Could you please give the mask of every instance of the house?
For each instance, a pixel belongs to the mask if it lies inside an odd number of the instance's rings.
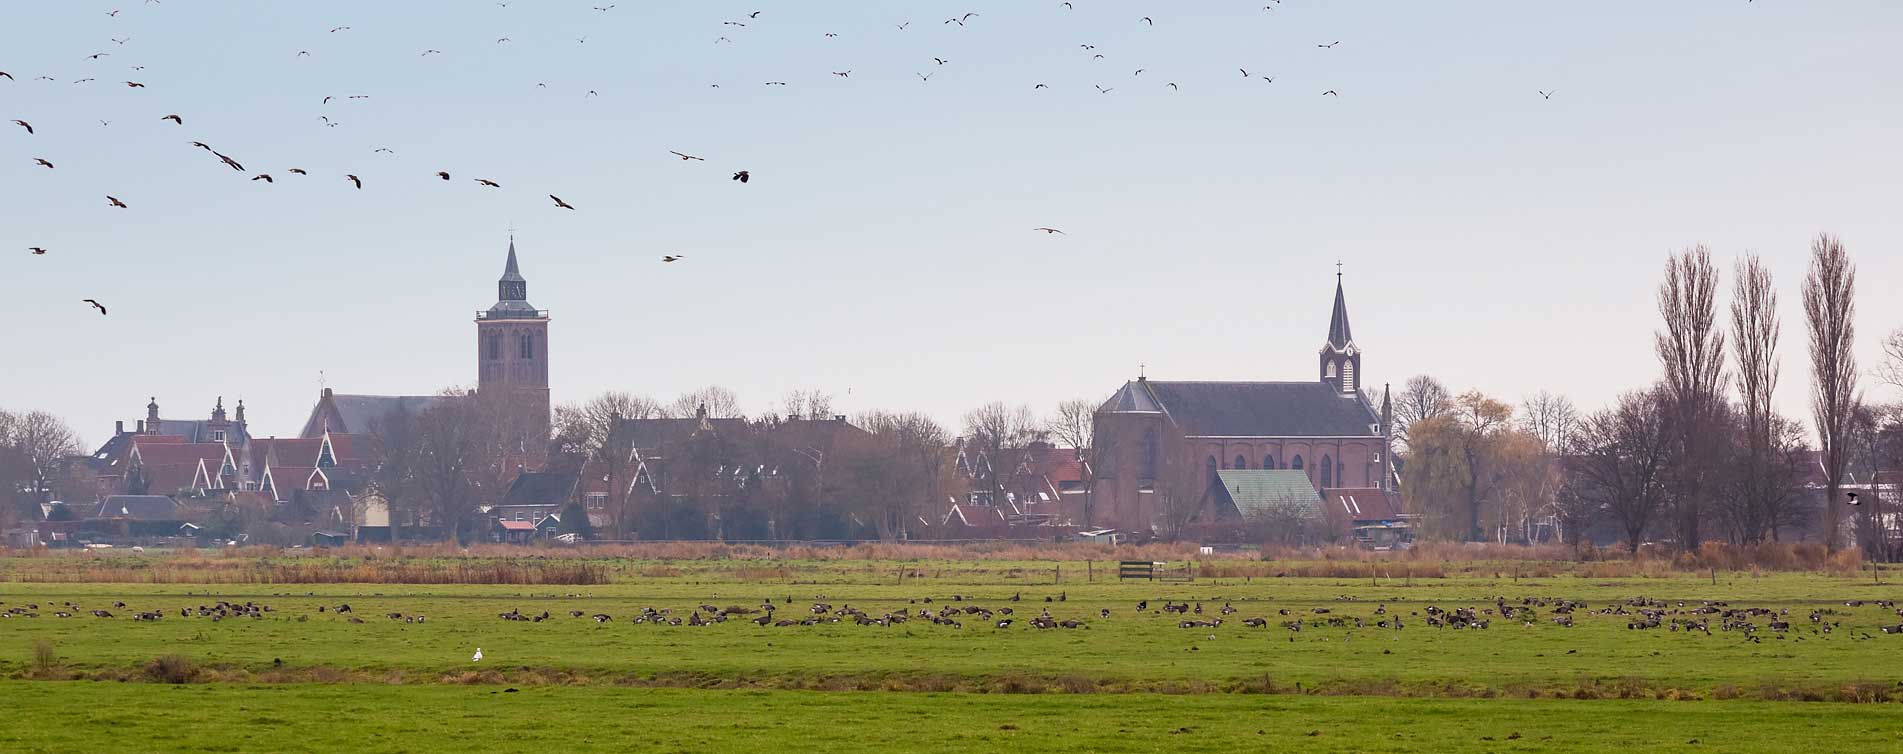
[[[192,512],[170,497],[162,495],[113,495],[105,498],[97,508],[88,528],[98,530],[100,524],[124,537],[160,537],[177,535],[182,525],[186,525],[193,516]]]
[[[1329,490],[1323,503],[1326,517],[1334,527],[1334,534],[1351,538],[1362,547],[1378,550],[1396,549],[1411,545],[1415,536],[1414,525],[1419,516],[1404,512],[1401,495],[1377,488],[1344,488]]]
[[[507,522],[529,524],[531,529],[545,520],[559,516],[563,507],[577,501],[576,495],[579,479],[577,474],[553,472],[525,472],[518,475],[501,501],[488,507],[485,512],[491,523],[493,532],[504,532],[521,530],[505,527],[497,528],[492,525]]]

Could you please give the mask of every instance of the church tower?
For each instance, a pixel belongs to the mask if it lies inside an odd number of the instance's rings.
[[[1354,395],[1361,388],[1361,352],[1353,341],[1341,278],[1341,273],[1338,269],[1337,283],[1331,320],[1326,341],[1319,354],[1321,380],[1331,385],[1340,393]]]
[[[525,450],[529,450],[528,441],[539,432],[540,440],[535,440],[535,451],[546,438],[551,409],[548,362],[548,340],[549,312],[537,309],[527,302],[527,282],[520,272],[514,240],[511,235],[504,273],[498,281],[497,302],[487,310],[477,313],[479,396],[496,397],[511,393],[523,396],[527,402],[527,418],[533,426],[525,427]]]

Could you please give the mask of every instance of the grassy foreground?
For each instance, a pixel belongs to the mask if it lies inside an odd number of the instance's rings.
[[[1566,752],[1686,751],[1690,752],[1895,751],[1903,746],[1903,709],[1892,705],[1809,705],[1751,702],[1424,700],[1266,696],[1058,696],[717,691],[542,687],[508,693],[490,686],[164,686],[117,684],[0,682],[0,698],[8,699],[8,724],[0,727],[0,750],[11,752],[381,752],[558,751],[566,752],[814,750],[832,752],[995,752],[999,751],[1186,752]]]
[[[1423,696],[1895,699],[1903,696],[1903,636],[1880,633],[1903,618],[1869,601],[1903,596],[1903,589],[1825,576],[1789,574],[1763,577],[1594,580],[1565,577],[1521,581],[1472,578],[1415,580],[1411,586],[1314,578],[1168,584],[987,585],[932,583],[763,584],[657,579],[584,587],[364,584],[282,585],[0,583],[0,611],[38,603],[40,617],[0,619],[0,677],[143,679],[140,669],[159,655],[180,654],[202,671],[198,681],[565,684],[848,690],[1277,691]],[[783,618],[809,618],[815,600],[881,615],[955,606],[1015,607],[1015,622],[1003,630],[979,616],[963,616],[960,629],[915,619],[897,626],[860,626],[851,621],[779,628],[756,626],[743,616],[705,628],[632,623],[644,606],[683,618],[702,603],[756,608],[771,597]],[[1758,642],[1713,624],[1712,633],[1627,628],[1638,610],[1625,602],[1644,596],[1688,617],[1701,600],[1787,611],[1792,631],[1766,631],[1771,616],[1756,616]],[[1560,597],[1587,602],[1570,628],[1555,624],[1553,606],[1537,607],[1527,622],[1493,615],[1488,630],[1429,627],[1427,608],[1493,610],[1495,597]],[[177,611],[222,600],[270,605],[263,617],[214,621]],[[1029,618],[1048,608],[1055,618],[1082,620],[1087,630],[1029,629]],[[43,639],[54,647],[56,670],[36,673],[31,647]],[[1181,616],[1154,612],[1164,600],[1202,602],[1206,613]],[[1811,609],[1842,625],[1827,634],[1806,618]],[[539,623],[498,620],[510,610],[551,617]],[[1179,628],[1182,618],[1220,619],[1221,627]],[[571,617],[570,611],[612,614],[612,623]],[[156,623],[132,620],[139,610],[165,611]],[[390,612],[428,616],[424,624],[388,619]],[[1405,630],[1378,629],[1377,619],[1404,619]],[[52,615],[68,601],[80,606],[69,619]],[[488,656],[479,666],[468,661],[477,646]],[[1266,618],[1266,628],[1242,625],[1250,617]],[[355,608],[349,617],[333,611],[344,602]],[[1303,620],[1299,634],[1280,624]]]

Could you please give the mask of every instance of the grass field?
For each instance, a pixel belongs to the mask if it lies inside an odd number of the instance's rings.
[[[93,561],[0,557],[0,647],[0,690],[31,724],[0,732],[0,751],[255,750],[246,740],[299,742],[272,750],[411,751],[455,733],[453,751],[488,742],[508,751],[542,740],[585,752],[642,740],[657,750],[717,750],[796,742],[833,749],[988,750],[1018,742],[1096,751],[1206,750],[1427,751],[1781,750],[1819,744],[1855,751],[1896,749],[1903,716],[1903,635],[1881,632],[1903,620],[1889,604],[1903,588],[1845,575],[1721,573],[1610,577],[1583,574],[1578,566],[1462,565],[1447,578],[1211,577],[1185,583],[1086,581],[1083,565],[1008,561],[731,561],[605,562],[606,582],[584,586],[361,583],[244,583],[273,565],[230,559],[113,563],[108,574],[168,573],[163,583],[81,582]],[[754,625],[755,611],[709,626],[667,625],[705,604],[756,611],[770,599],[777,619],[819,619],[812,606],[914,616],[902,624],[860,625],[850,618],[784,627]],[[1627,628],[1651,608],[1667,620],[1710,619],[1711,632]],[[196,610],[222,601],[270,606],[258,618],[210,619]],[[1431,627],[1432,610],[1472,609],[1488,628]],[[1722,614],[1693,613],[1708,601],[1722,604],[1755,627],[1724,629]],[[1088,628],[1039,630],[1027,624],[1044,610]],[[915,617],[958,607],[958,628]],[[1201,604],[1202,614],[1160,613],[1164,602]],[[1583,603],[1559,626],[1558,598]],[[501,620],[510,611],[549,617],[541,622]],[[1220,620],[1221,626],[1179,627],[1181,620]],[[165,613],[158,621],[134,620],[140,610]],[[635,622],[650,607],[664,620]]]
[[[0,727],[0,749],[9,752],[464,752],[468,751],[699,752],[806,750],[833,752],[995,752],[999,751],[1376,753],[1585,752],[1882,752],[1903,749],[1903,707],[1892,705],[1826,705],[1767,702],[1683,702],[1472,700],[1399,700],[1359,697],[1106,695],[1060,696],[722,691],[544,687],[505,693],[496,687],[156,685],[0,682],[0,697],[8,699],[8,724]]]

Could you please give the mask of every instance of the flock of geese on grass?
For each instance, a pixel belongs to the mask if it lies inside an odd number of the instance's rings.
[[[191,146],[204,150],[218,159],[218,164],[231,169],[251,182],[272,185],[280,179],[270,171],[251,171],[240,161],[215,149],[204,141],[190,141]],[[737,35],[759,33],[761,28],[770,24],[761,11],[753,11],[721,23],[720,30]],[[165,81],[140,73],[144,81],[123,80],[125,90],[147,96],[164,91]],[[963,28],[981,22],[982,14],[974,10],[947,17],[939,26]],[[916,72],[917,79],[927,82],[953,62],[942,55],[928,55],[932,64],[924,66],[931,72]],[[336,169],[335,175],[358,191],[365,190],[367,182],[359,173]],[[186,127],[187,115],[160,111],[154,122],[169,123],[171,127]],[[321,105],[370,99],[368,94],[324,95]],[[1076,45],[1092,62],[1109,60],[1107,53],[1097,51],[1097,45],[1084,42]],[[1277,77],[1239,66],[1241,78],[1273,84]],[[136,203],[102,192],[107,207],[129,211]],[[33,123],[23,117],[10,120],[27,138],[38,133]],[[109,65],[113,52],[99,51],[82,57],[94,65]],[[546,197],[557,209],[577,211],[577,205],[549,192]],[[502,183],[491,177],[467,178],[483,189],[502,189]],[[748,184],[754,176],[749,169],[732,171],[729,179],[740,184]],[[353,27],[348,24],[328,27],[327,38],[346,37]],[[55,159],[45,156],[31,156],[34,165],[49,170],[57,169]],[[455,180],[451,170],[437,169],[422,172],[444,182]],[[327,113],[315,116],[324,128],[336,129],[341,124]],[[668,153],[686,162],[705,162],[705,158],[670,149]],[[133,38],[108,35],[116,46],[110,49],[124,51]],[[827,70],[833,80],[850,80],[853,70]],[[1157,23],[1153,16],[1139,16],[1132,23],[1152,29]],[[281,171],[283,175],[310,176],[311,172],[301,167],[289,167]],[[102,316],[108,313],[107,307],[94,299],[83,299]],[[1092,88],[1100,94],[1109,94],[1119,87],[1093,83]],[[314,56],[311,49],[297,49],[291,59],[302,60]],[[20,83],[13,73],[0,69],[0,79],[9,84]],[[420,58],[445,55],[444,50],[431,47],[421,53]],[[146,10],[160,13],[161,0],[145,0]],[[1342,41],[1335,40],[1316,44],[1316,49],[1333,50]],[[30,246],[26,249],[33,255],[46,255],[50,250],[44,246]],[[714,40],[715,45],[733,45],[736,40],[723,34]],[[665,264],[685,259],[684,254],[669,254],[660,258]],[[589,6],[596,12],[607,13],[615,9],[615,4]],[[891,24],[897,32],[905,32],[911,25],[910,20]],[[396,156],[396,150],[379,146],[372,154]],[[60,79],[42,74],[28,80],[58,83]],[[79,85],[98,81],[97,76],[86,76],[70,82]],[[1149,67],[1135,67],[1131,80],[1140,80]],[[1272,0],[1261,9],[1267,11],[1277,10],[1283,0]],[[1063,2],[1058,5],[1068,13],[1078,9],[1074,2]],[[1034,91],[1052,89],[1048,83],[1036,82],[1030,85]],[[510,44],[513,37],[505,35],[495,39],[494,45]],[[1051,235],[1064,232],[1047,226],[1033,229]],[[764,81],[767,87],[787,87],[788,81]],[[1171,91],[1181,91],[1178,82],[1170,81],[1161,85]],[[838,39],[840,33],[829,31],[824,33],[824,40]],[[599,97],[600,91],[588,88],[583,97]],[[1336,89],[1326,89],[1321,95],[1340,97]],[[105,15],[115,20],[120,18],[120,11],[114,10]],[[498,1],[497,5],[506,11],[511,3]],[[133,64],[132,71],[141,72],[147,67]],[[577,44],[586,44],[588,37],[582,36],[576,40]],[[1551,91],[1541,91],[1540,96],[1551,99]],[[540,81],[536,88],[547,89],[549,84]],[[100,120],[101,126],[110,126],[112,121]],[[199,120],[190,117],[196,127]]]
[[[1350,615],[1344,607],[1280,608],[1273,617],[1232,618],[1242,610],[1222,596],[1210,599],[1221,606],[1206,608],[1202,601],[1143,600],[1134,603],[1134,616],[1167,617],[1182,629],[1218,629],[1230,620],[1255,630],[1275,625],[1287,630],[1290,643],[1305,630],[1345,629],[1350,632],[1368,629],[1401,631],[1412,622],[1434,629],[1483,630],[1516,622],[1528,630],[1546,622],[1566,630],[1594,617],[1624,622],[1625,630],[1662,630],[1694,636],[1713,636],[1713,629],[1759,644],[1767,633],[1776,640],[1832,637],[1855,610],[1871,607],[1903,617],[1894,600],[1848,600],[1837,606],[1800,609],[1795,618],[1791,607],[1732,607],[1727,601],[1672,602],[1639,596],[1593,609],[1584,601],[1533,595],[1515,600],[1497,596],[1490,605],[1443,607],[1431,603],[1405,614],[1382,601],[1368,615]],[[791,595],[778,604],[768,597],[758,607],[722,606],[704,602],[691,609],[643,607],[623,620],[634,625],[707,627],[738,618],[762,627],[786,628],[851,623],[860,626],[890,627],[914,621],[961,630],[968,620],[1000,631],[1022,623],[1034,630],[1089,629],[1088,614],[1053,616],[1052,606],[1067,603],[1067,593],[1044,597],[1045,608],[1026,619],[1015,605],[1023,600],[1021,592],[988,607],[965,595],[908,599],[906,608],[875,613],[843,603],[836,607],[823,594],[796,613]],[[224,600],[169,609],[137,610],[120,601],[89,611],[70,599],[47,609],[53,618],[116,618],[115,609],[135,621],[156,622],[171,616],[218,621],[241,618],[262,619],[275,612],[271,606],[250,601],[239,603]],[[341,616],[347,624],[367,623],[348,603],[316,606],[316,615]],[[539,623],[558,619],[548,610],[528,614],[517,608],[496,615],[503,621]],[[41,617],[41,604],[27,603],[8,607],[0,600],[0,619]],[[617,620],[613,613],[567,610],[567,618],[607,624]],[[412,624],[428,623],[426,615],[391,610],[381,615],[388,621]],[[1885,635],[1903,635],[1903,622],[1891,624],[1881,617],[1876,628]],[[1876,638],[1867,631],[1843,631],[1857,641]],[[1097,620],[1112,620],[1113,610],[1103,607],[1094,612]],[[1337,603],[1358,602],[1355,597],[1341,596]],[[307,613],[293,619],[301,623],[311,618]]]

